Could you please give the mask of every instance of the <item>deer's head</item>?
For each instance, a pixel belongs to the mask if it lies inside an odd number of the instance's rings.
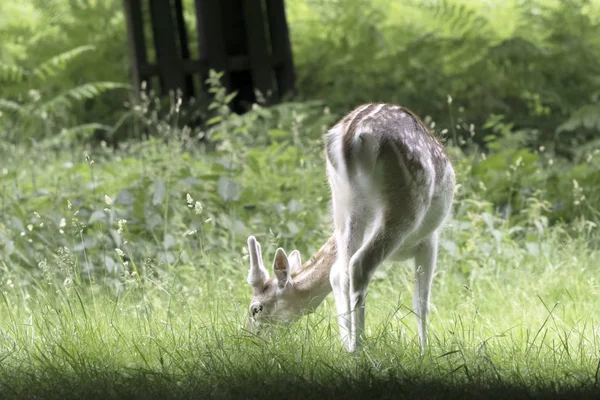
[[[282,248],[277,248],[272,267],[274,273],[274,277],[269,277],[269,273],[264,266],[259,242],[252,235],[248,239],[248,247],[250,259],[250,268],[247,281],[253,290],[253,295],[248,312],[248,322],[247,326],[250,331],[256,332],[267,325],[279,323],[289,323],[298,319],[303,313],[304,305],[303,296],[294,286],[293,273],[298,270],[301,265],[301,255],[296,249],[288,256]]]

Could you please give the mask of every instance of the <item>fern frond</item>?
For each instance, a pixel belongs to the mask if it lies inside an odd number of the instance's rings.
[[[96,82],[94,83],[87,83],[68,90],[43,103],[40,107],[44,109],[53,109],[61,105],[66,106],[70,106],[74,100],[78,102],[87,99],[92,99],[105,92],[117,89],[130,89],[131,85],[115,82]]]
[[[87,99],[91,99],[105,92],[110,90],[121,89],[131,89],[131,85],[127,84],[115,82],[97,82],[93,83],[89,83],[78,86],[67,91],[61,94],[75,100],[79,101]]]
[[[17,65],[12,64],[0,63],[0,82],[19,83],[23,81],[25,76],[30,73],[24,68]]]
[[[68,63],[83,53],[96,49],[91,45],[83,45],[56,55],[47,60],[42,63],[32,71],[32,74],[43,81],[52,76],[56,75],[66,67]]]
[[[590,104],[579,108],[579,109],[572,113],[570,117],[555,130],[558,133],[575,131],[582,128],[590,130],[595,130],[600,131],[600,105]]]
[[[9,100],[0,98],[0,110],[4,109],[5,110],[14,111],[18,112],[23,108],[19,103]]]
[[[445,26],[453,33],[459,36],[463,36],[472,35],[479,36],[489,29],[489,21],[484,17],[480,15],[473,9],[463,4],[443,0],[441,1],[428,2],[410,1],[407,3],[413,7],[428,12],[430,16],[437,20],[441,26]]]
[[[111,127],[103,124],[97,123],[89,123],[85,124],[82,124],[75,126],[67,128],[67,131],[74,134],[81,133],[93,133],[98,130],[106,131],[110,131]]]

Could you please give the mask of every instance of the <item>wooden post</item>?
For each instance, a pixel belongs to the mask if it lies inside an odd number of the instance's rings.
[[[177,33],[179,40],[179,46],[182,60],[190,60],[189,42],[183,15],[183,11],[182,0],[174,0],[175,21],[177,26]],[[194,88],[193,79],[190,74],[184,74],[184,86],[182,89],[184,98],[188,98],[194,96]]]
[[[169,0],[150,0],[150,8],[152,23],[154,42],[159,70],[162,90],[166,93],[172,90],[184,89],[183,65],[181,56],[178,53],[178,47],[176,37],[176,32],[172,14],[171,5]]]
[[[250,63],[250,67],[254,89],[260,91],[267,101],[273,96],[277,95],[275,88],[275,79],[270,52],[270,46],[269,39],[266,32],[267,24],[267,19],[264,11],[264,2],[255,0],[242,0],[243,4],[246,28],[246,33]]]
[[[225,73],[221,79],[222,84],[229,89],[230,83],[228,67],[228,60],[225,41],[224,28],[221,23],[223,11],[221,1],[213,1],[195,0],[197,25],[198,31],[198,41],[200,48],[200,56],[206,55],[210,68]]]
[[[127,32],[129,52],[129,56],[131,64],[131,78],[134,89],[134,93],[137,95],[140,89],[142,81],[148,78],[145,76],[141,76],[142,65],[147,64],[147,57],[143,27],[143,22],[141,8],[141,0],[123,0],[127,28]]]
[[[266,7],[270,32],[271,45],[273,54],[275,73],[278,86],[279,95],[279,99],[295,94],[295,77],[292,52],[288,27],[286,19],[284,0],[266,0]]]

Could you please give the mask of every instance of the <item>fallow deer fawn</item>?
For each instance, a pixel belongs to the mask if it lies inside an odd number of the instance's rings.
[[[263,265],[259,242],[251,236],[248,241],[251,264],[247,282],[255,289],[249,312],[249,328],[255,329],[264,323],[290,322],[317,307],[331,290],[334,294],[341,342],[349,352],[359,349],[365,323],[365,302],[368,285],[377,267],[386,259],[398,261],[415,258],[416,284],[413,299],[413,308],[417,316],[419,337],[422,351],[427,347],[427,322],[431,285],[436,262],[440,231],[452,205],[455,182],[454,170],[442,146],[415,115],[403,107],[385,104],[366,104],[351,112],[325,134],[325,148],[327,171],[332,197],[334,234],[309,262],[302,266],[299,251],[293,251],[288,258],[282,248],[277,249],[273,265],[275,276],[271,279]]]

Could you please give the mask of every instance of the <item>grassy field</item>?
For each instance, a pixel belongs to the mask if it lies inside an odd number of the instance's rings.
[[[182,131],[170,132],[171,141],[156,139],[125,144],[119,149],[73,147],[67,150],[47,141],[32,145],[3,145],[0,183],[2,191],[0,235],[4,250],[0,256],[0,396],[4,398],[324,398],[333,397],[430,398],[594,398],[599,392],[598,264],[600,260],[594,223],[580,217],[570,225],[548,223],[548,205],[539,197],[529,196],[517,224],[509,222],[485,199],[486,190],[472,190],[474,160],[451,148],[459,178],[454,214],[444,234],[432,299],[431,346],[424,358],[419,353],[415,319],[410,309],[414,271],[411,264],[389,264],[377,271],[367,302],[367,339],[365,352],[348,356],[338,345],[332,297],[314,314],[294,325],[257,338],[243,329],[251,290],[245,282],[248,265],[244,248],[247,235],[254,234],[264,243],[265,263],[270,264],[276,246],[300,249],[307,260],[329,234],[328,197],[319,137],[332,117],[318,105],[302,108],[293,104],[227,119],[228,129],[240,128],[210,153],[188,144]],[[576,191],[564,198],[583,201]]]

